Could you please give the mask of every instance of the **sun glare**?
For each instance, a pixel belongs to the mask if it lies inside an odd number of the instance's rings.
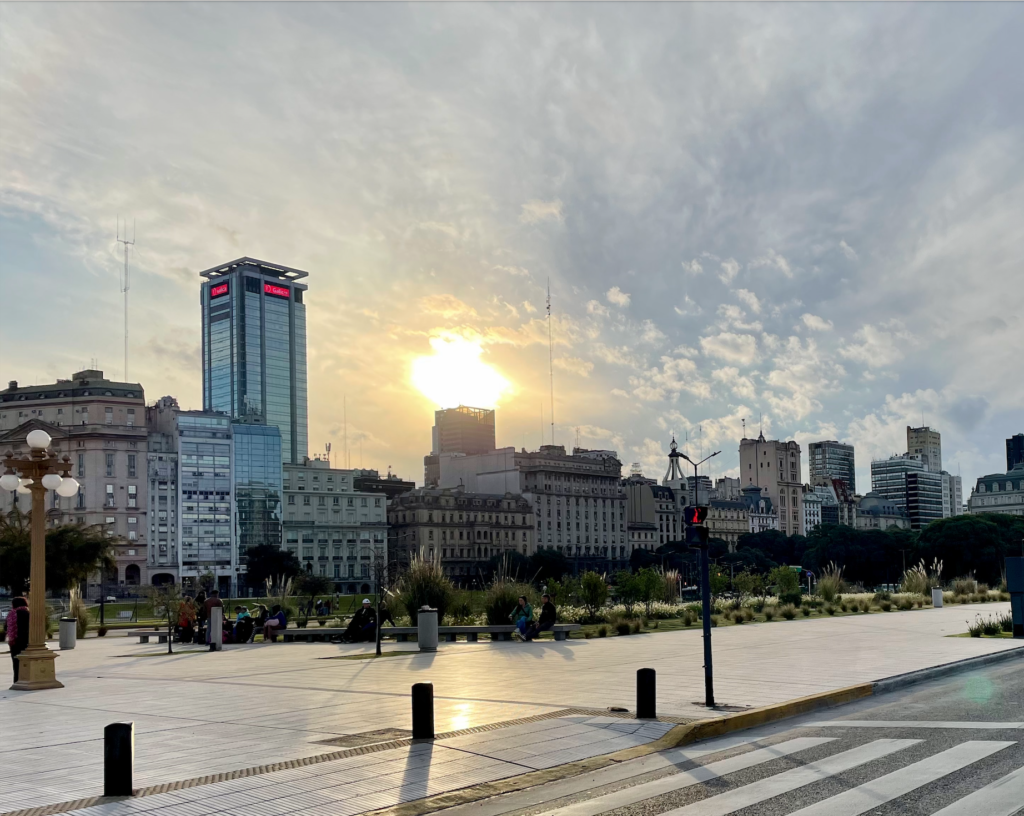
[[[483,349],[479,343],[458,337],[446,338],[430,338],[433,355],[416,358],[412,363],[411,380],[421,393],[440,407],[447,408],[462,405],[483,408],[494,408],[504,392],[511,388],[511,384],[497,370],[480,359]]]

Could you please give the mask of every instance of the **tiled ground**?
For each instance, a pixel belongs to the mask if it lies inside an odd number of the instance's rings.
[[[437,653],[420,655],[410,643],[409,654],[375,661],[321,659],[362,650],[359,646],[305,644],[229,647],[224,652],[160,656],[160,646],[140,645],[123,638],[88,639],[59,657],[57,671],[66,689],[41,692],[0,691],[0,760],[6,772],[0,790],[0,812],[94,795],[101,789],[102,727],[111,721],[135,721],[138,787],[281,761],[338,749],[320,740],[382,728],[410,728],[410,685],[423,681],[433,682],[438,733],[574,708],[634,707],[636,668],[657,668],[659,713],[704,718],[702,656],[699,630],[570,642],[443,644]],[[716,697],[719,703],[754,707],[1018,646],[1012,641],[944,637],[964,630],[976,608],[953,608],[714,629]],[[985,613],[1003,612],[1008,604],[987,605]]]

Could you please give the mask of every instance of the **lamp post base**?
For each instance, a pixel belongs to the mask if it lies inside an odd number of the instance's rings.
[[[56,680],[54,662],[57,656],[54,652],[44,646],[29,646],[18,656],[19,666],[19,680],[10,687],[13,690],[39,690],[57,688],[64,688],[63,684]]]

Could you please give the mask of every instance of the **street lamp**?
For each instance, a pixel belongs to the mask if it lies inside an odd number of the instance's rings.
[[[4,475],[0,477],[0,488],[31,495],[31,535],[29,644],[19,656],[19,680],[11,688],[15,690],[35,690],[64,687],[55,677],[55,653],[46,647],[46,608],[45,502],[47,490],[55,490],[60,497],[71,497],[78,493],[79,483],[69,475],[72,468],[70,456],[59,458],[48,450],[52,438],[44,430],[36,429],[27,434],[26,441],[31,450],[26,456],[16,458],[10,450],[4,458]]]

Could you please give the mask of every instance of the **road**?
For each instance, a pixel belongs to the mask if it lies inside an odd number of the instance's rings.
[[[1024,813],[1024,672],[1016,660],[1011,665],[993,667],[914,686],[897,692],[633,761],[586,775],[444,811],[444,816],[501,816],[505,814],[543,814],[547,816],[729,816],[860,816],[1007,816]]]

